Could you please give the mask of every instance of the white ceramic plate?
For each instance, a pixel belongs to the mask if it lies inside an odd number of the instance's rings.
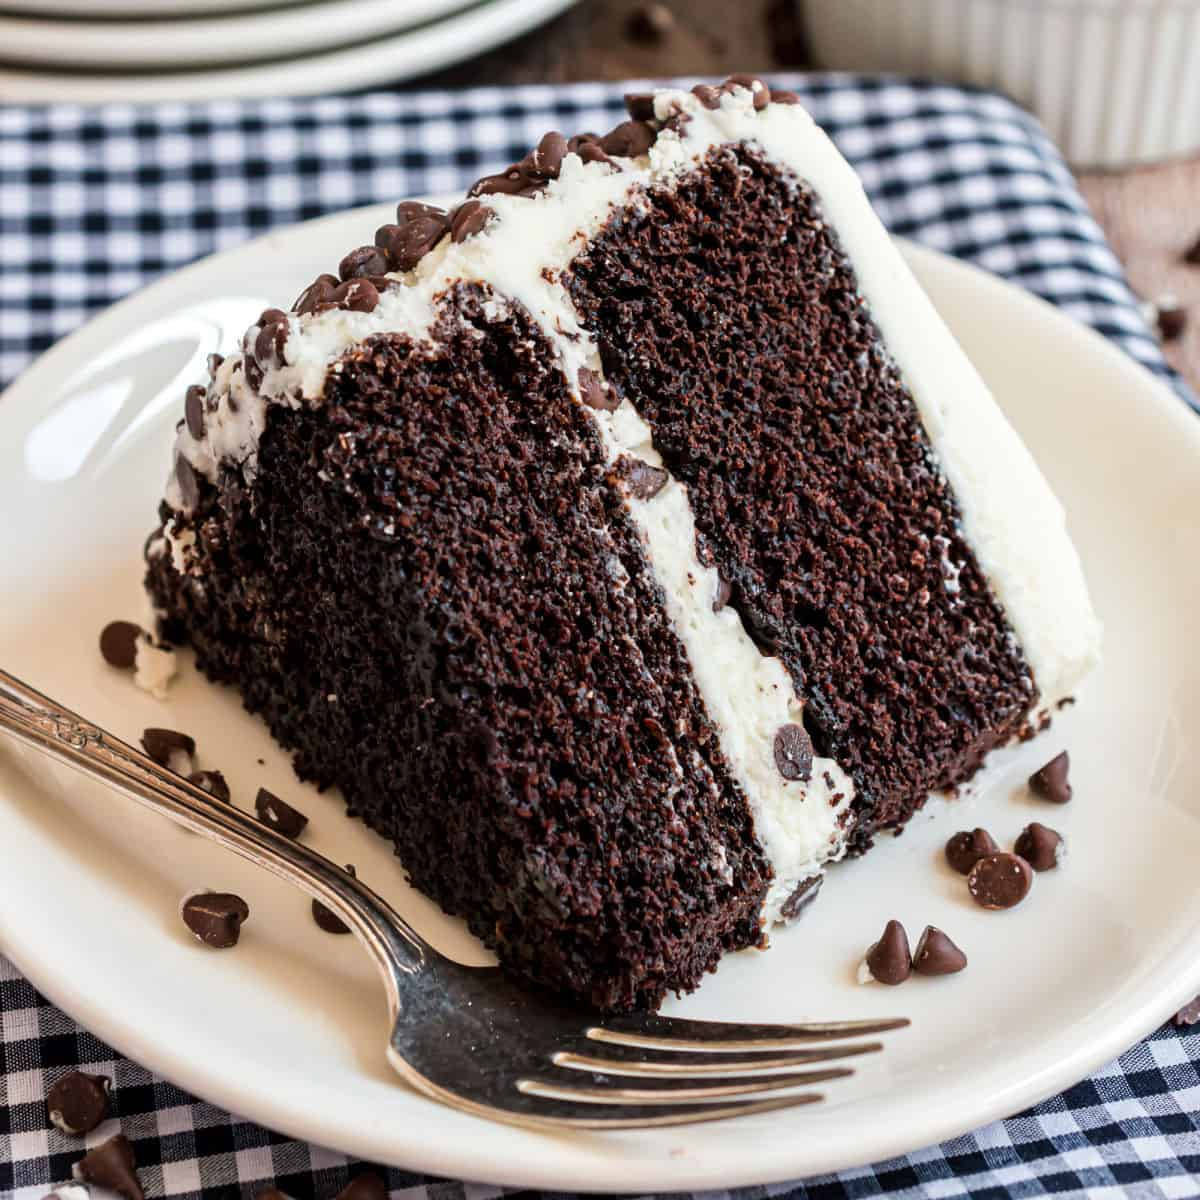
[[[668,1010],[700,1017],[768,1021],[905,1014],[914,1022],[851,1079],[827,1086],[827,1105],[725,1124],[644,1134],[542,1137],[466,1118],[406,1091],[386,1066],[384,996],[356,943],[322,934],[309,919],[307,900],[267,875],[123,800],[92,790],[34,757],[0,775],[0,946],[48,997],[115,1046],[204,1098],[279,1130],[368,1158],[444,1175],[558,1189],[623,1191],[731,1187],[853,1166],[916,1148],[1013,1112],[1070,1084],[1133,1043],[1200,989],[1200,751],[1190,728],[1200,707],[1200,643],[1194,625],[1200,593],[1200,427],[1169,393],[1115,349],[1027,295],[953,261],[910,247],[908,256],[1065,500],[1108,635],[1106,665],[1079,702],[1037,743],[1000,754],[975,794],[921,813],[901,839],[884,838],[867,858],[834,868],[818,904],[768,952],[732,955],[701,989]],[[312,844],[358,871],[446,950],[481,962],[480,948],[405,885],[389,847],[342,814],[338,799],[298,785],[260,722],[242,712],[235,693],[206,684],[189,666],[166,704],[154,701],[100,661],[95,637],[106,620],[140,615],[140,543],[152,525],[184,389],[209,351],[229,348],[264,304],[286,301],[391,213],[384,205],[278,233],[180,272],[114,308],[46,354],[0,401],[0,663],[131,740],[148,724],[184,728],[197,736],[201,765],[223,769],[243,807],[264,784],[310,813]],[[1003,914],[977,909],[940,854],[954,829],[982,824],[1007,843],[1033,818],[1062,829],[1071,849],[1064,869],[1038,878],[1026,903]],[[972,960],[962,975],[890,989],[853,982],[860,953],[894,915],[916,936],[927,921],[946,929]],[[181,894],[197,887],[229,888],[247,896],[253,915],[236,952],[212,953],[189,939],[175,912]],[[1031,800],[1022,780],[1065,743],[1073,750],[1076,799],[1064,809]]]
[[[324,0],[262,12],[225,13],[203,18],[104,21],[45,19],[0,14],[0,46],[6,62],[87,71],[102,63],[107,68],[134,71],[252,63],[256,61],[327,52],[439,20],[476,2],[469,0]]]
[[[408,23],[392,15],[405,11],[407,5],[396,0],[329,0],[325,7],[360,10],[356,21],[370,19],[381,36],[357,45],[268,61],[239,65],[122,73],[121,66],[132,54],[143,68],[154,54],[173,54],[174,24],[158,41],[137,36],[124,51],[118,39],[110,45],[116,59],[90,58],[94,62],[108,61],[118,68],[108,73],[15,67],[0,17],[0,54],[9,62],[0,69],[0,101],[11,103],[145,103],[318,94],[361,89],[412,78],[467,59],[528,32],[570,7],[576,0],[489,0],[417,28],[388,33],[382,31]],[[313,30],[297,13],[264,13],[259,20],[288,31],[293,42],[312,48]],[[220,33],[211,43],[215,58],[237,54],[236,40]],[[325,43],[343,43],[341,20],[318,24]],[[201,53],[202,46],[185,37],[190,53]],[[441,10],[458,7],[456,0],[442,0]],[[40,57],[57,51],[42,46]],[[32,52],[35,38],[22,43]]]
[[[120,19],[130,17],[153,19],[165,16],[179,16],[204,15],[220,12],[239,12],[259,9],[300,7],[307,0],[3,0],[3,7],[6,11],[27,13],[31,15],[46,16]]]

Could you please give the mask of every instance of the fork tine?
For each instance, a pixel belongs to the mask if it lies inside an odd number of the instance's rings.
[[[629,1086],[624,1083],[614,1083],[578,1085],[551,1078],[520,1078],[515,1085],[523,1094],[551,1099],[607,1105],[635,1104],[646,1105],[663,1105],[735,1100],[746,1097],[795,1088],[806,1082],[824,1082],[849,1076],[854,1073],[844,1067],[818,1072],[808,1072],[787,1076],[730,1079],[699,1085],[687,1080],[665,1081],[657,1086]]]
[[[847,1044],[842,1046],[795,1051],[788,1054],[750,1059],[700,1056],[693,1052],[648,1051],[643,1048],[606,1043],[602,1057],[572,1050],[560,1050],[550,1057],[553,1064],[564,1068],[595,1073],[628,1076],[689,1078],[734,1075],[794,1068],[877,1052],[882,1048],[881,1042]]]
[[[538,1102],[552,1107],[543,1114],[535,1114],[533,1119],[548,1127],[602,1130],[656,1128],[705,1123],[805,1106],[820,1102],[825,1098],[816,1092],[723,1104],[713,1103],[686,1103],[675,1105],[643,1105],[635,1104],[604,1106],[588,1103],[567,1102],[547,1099]]]
[[[606,1019],[603,1025],[588,1028],[585,1035],[592,1040],[651,1048],[675,1049],[691,1052],[723,1052],[733,1050],[788,1050],[813,1042],[895,1030],[908,1026],[910,1022],[905,1018],[790,1024],[756,1024],[699,1020],[663,1016],[654,1014],[631,1014]]]

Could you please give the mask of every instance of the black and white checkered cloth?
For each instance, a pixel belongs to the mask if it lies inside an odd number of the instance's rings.
[[[291,101],[91,108],[0,108],[0,385],[15,376],[33,356],[100,309],[168,270],[271,228],[361,203],[455,190],[521,156],[547,128],[604,130],[622,117],[620,87],[583,86],[368,95]],[[998,97],[927,84],[821,76],[777,81],[795,88],[857,167],[889,228],[1022,284],[1103,333],[1190,399],[1185,386],[1169,371],[1117,264],[1056,151],[1030,117]],[[1090,1079],[1035,1109],[952,1141],[861,1170],[743,1193],[747,1197],[984,1197],[1057,1195],[1200,1197],[1200,1035],[1165,1027]],[[49,1084],[75,1066],[114,1077],[114,1114],[135,1148],[148,1196],[250,1198],[270,1182],[296,1198],[333,1196],[359,1166],[333,1152],[287,1140],[192,1098],[115,1053],[48,1004],[0,957],[0,1197],[37,1200],[69,1176],[81,1144],[48,1127],[44,1101]],[[488,1200],[501,1189],[436,1181],[392,1170],[392,1194],[414,1200]],[[89,1137],[89,1146],[117,1129],[112,1121]]]

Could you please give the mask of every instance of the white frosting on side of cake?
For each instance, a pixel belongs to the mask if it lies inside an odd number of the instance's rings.
[[[917,404],[937,458],[960,503],[963,531],[1020,641],[1046,705],[1071,692],[1097,657],[1099,628],[1091,609],[1076,553],[1066,535],[1063,512],[1026,450],[924,294],[871,209],[855,173],[801,107],[777,103],[755,111],[749,90],[735,89],[710,111],[689,93],[662,92],[655,101],[660,120],[681,111],[689,116],[681,131],[663,130],[646,156],[621,160],[622,171],[567,154],[559,178],[534,197],[491,195],[484,199],[496,216],[482,232],[458,244],[446,237],[366,313],[337,310],[290,319],[283,366],[265,372],[260,399],[247,387],[237,358],[222,364],[212,389],[218,402],[199,443],[183,428],[175,451],[211,480],[222,458],[243,462],[251,473],[269,403],[319,404],[331,369],[348,348],[375,333],[396,332],[428,340],[446,294],[459,281],[486,283],[498,298],[484,312],[498,319],[511,301],[529,311],[561,358],[563,369],[578,393],[581,368],[601,373],[598,353],[558,277],[619,205],[637,204],[641,188],[669,183],[694,167],[716,146],[747,142],[811,187],[857,273],[860,291]],[[722,750],[752,809],[757,834],[776,874],[763,915],[774,921],[796,886],[844,853],[843,814],[854,786],[834,761],[817,758],[810,781],[786,781],[775,764],[774,743],[779,726],[800,721],[803,705],[781,660],[762,656],[732,609],[712,610],[718,577],[697,559],[693,515],[685,486],[672,479],[650,500],[630,500],[630,510],[665,598],[666,611],[691,660],[695,681],[720,737]],[[626,399],[615,412],[591,410],[612,461],[626,453],[658,466],[649,428]],[[173,477],[166,498],[177,509],[182,499]]]

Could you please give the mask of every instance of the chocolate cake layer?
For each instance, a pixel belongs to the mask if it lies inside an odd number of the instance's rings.
[[[175,633],[189,638],[207,675],[239,686],[248,709],[262,713],[304,777],[341,787],[350,809],[391,840],[412,880],[529,978],[608,1010],[657,1005],[667,990],[692,988],[723,952],[760,941],[759,913],[770,872],[674,634],[594,425],[568,389],[543,336],[527,318],[460,288],[429,343],[384,333],[359,344],[333,367],[320,408],[274,408],[260,442],[252,481],[226,462],[215,487],[200,479],[197,511],[174,526],[190,575],[180,575],[171,554],[150,556],[149,587]]]
[[[608,385],[647,421],[665,468],[689,489],[701,561],[716,566],[731,586],[730,600],[764,653],[781,658],[806,702],[804,722],[819,753],[836,759],[856,780],[857,847],[868,845],[872,828],[900,825],[934,789],[969,777],[988,748],[1016,733],[1037,697],[1031,673],[961,529],[955,499],[941,474],[911,396],[890,359],[857,289],[855,274],[808,188],[749,147],[712,149],[702,166],[666,187],[651,187],[614,213],[567,270],[564,280],[583,324],[598,344]]]

